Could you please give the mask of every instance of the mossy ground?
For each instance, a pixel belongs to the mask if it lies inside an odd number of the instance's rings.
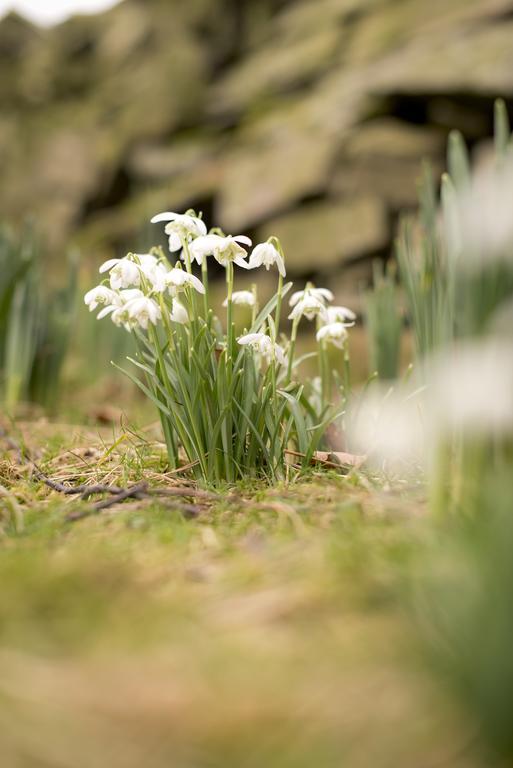
[[[74,523],[65,521],[69,511],[84,503],[51,490],[30,476],[30,467],[18,463],[15,450],[6,448],[1,453],[0,483],[3,487],[0,550],[0,742],[2,764],[16,768],[170,766],[394,766],[477,765],[467,747],[467,731],[443,692],[431,683],[417,645],[410,579],[430,533],[416,489],[378,482],[367,474],[339,475],[313,472],[309,477],[270,488],[253,484],[228,490],[190,519],[162,502],[131,500]],[[73,483],[96,480],[126,483],[146,477],[151,484],[184,482],[162,474],[166,463],[150,432],[93,431],[43,423],[22,426],[15,434],[50,476]]]

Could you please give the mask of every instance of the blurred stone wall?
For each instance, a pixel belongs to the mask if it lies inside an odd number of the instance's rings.
[[[2,217],[17,220],[34,213],[55,250],[73,240],[89,253],[140,246],[145,223],[156,210],[202,208],[209,223],[218,223],[228,231],[263,238],[273,232],[283,239],[292,274],[319,277],[344,263],[347,281],[367,275],[371,257],[389,250],[398,211],[414,204],[420,161],[426,156],[441,170],[448,130],[457,126],[473,144],[490,133],[494,97],[513,98],[513,0],[167,0],[126,0],[100,16],[75,18],[54,29],[41,30],[12,15],[0,22],[0,204]]]

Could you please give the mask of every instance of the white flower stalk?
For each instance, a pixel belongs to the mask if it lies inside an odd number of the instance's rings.
[[[318,342],[324,342],[329,343],[341,349],[343,349],[346,340],[348,336],[346,325],[340,322],[333,322],[323,326],[317,331],[316,338]]]
[[[274,358],[279,365],[286,365],[287,362],[283,348],[277,344],[267,335],[263,333],[255,333],[242,336],[238,340],[239,345],[250,347],[262,355],[269,364]]]
[[[348,327],[354,325],[356,318],[356,314],[349,308],[342,306],[334,306],[326,308],[327,323],[344,323]]]
[[[247,237],[242,235],[222,237],[216,234],[210,234],[194,239],[189,248],[192,261],[196,261],[201,266],[206,257],[213,256],[221,265],[226,267],[228,263],[232,262],[241,267],[248,269],[248,263],[246,262],[247,252],[240,244],[241,243],[251,247],[251,240]]]
[[[189,286],[201,294],[205,294],[205,288],[202,282],[196,277],[180,268],[174,268],[165,274],[164,278],[165,284],[168,289],[169,294],[174,297],[178,295],[179,292],[183,291]]]
[[[190,214],[180,214],[173,212],[163,212],[156,215],[151,219],[151,223],[168,222],[164,230],[169,237],[169,248],[170,252],[175,252],[181,250],[183,241],[188,241],[194,238],[206,235],[207,231],[206,225],[201,219]]]
[[[233,292],[232,297],[232,303],[235,305],[245,306],[250,307],[254,307],[256,303],[256,299],[255,295],[252,291],[242,290]],[[228,299],[226,298],[223,303],[223,307],[227,307],[228,303]]]
[[[284,278],[286,274],[284,261],[282,256],[275,246],[270,241],[256,245],[249,259],[249,269],[257,268],[261,266],[265,267],[268,272],[271,266],[276,265],[280,274]]]
[[[90,312],[94,311],[99,306],[105,306],[111,304],[116,300],[117,294],[116,292],[104,285],[98,285],[86,293],[84,297],[84,302],[88,307]]]
[[[289,306],[292,307],[296,306],[298,302],[307,297],[314,297],[316,300],[324,305],[328,302],[334,301],[334,297],[332,293],[329,289],[323,288],[308,287],[303,290],[293,293],[289,301]]]
[[[308,292],[304,292],[303,297],[298,299],[295,303],[292,311],[288,318],[298,322],[303,315],[309,320],[315,319],[313,317],[319,316],[325,322],[327,318],[327,311],[323,300]]]
[[[175,299],[172,305],[172,310],[170,316],[171,321],[182,325],[188,323],[189,317],[186,308],[179,301]]]
[[[126,257],[122,259],[109,259],[100,266],[99,273],[109,272],[110,285],[113,290],[118,290],[140,285],[140,273],[138,265],[133,261]]]

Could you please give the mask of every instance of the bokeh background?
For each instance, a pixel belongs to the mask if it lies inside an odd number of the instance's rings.
[[[389,254],[399,211],[414,205],[421,159],[427,158],[441,171],[449,129],[458,127],[473,146],[491,133],[494,97],[513,97],[513,2],[506,0],[190,0],[124,0],[103,13],[72,17],[57,26],[43,28],[12,12],[0,20],[0,160],[0,208],[3,217],[15,222],[35,215],[53,257],[72,244],[78,245],[84,258],[96,263],[107,254],[150,245],[160,236],[146,226],[150,215],[162,209],[181,210],[192,207],[203,211],[207,221],[235,234],[244,232],[259,240],[274,232],[283,240],[291,276],[330,284],[342,302],[357,304],[359,285],[369,279],[371,258]],[[55,19],[61,3],[41,2],[38,18]]]
[[[428,160],[437,179],[446,166],[447,137],[453,128],[461,131],[476,161],[493,131],[493,100],[502,96],[511,115],[513,108],[513,0],[177,0],[5,0],[0,3],[0,224],[21,232],[27,221],[37,235],[37,269],[31,283],[41,286],[48,317],[35,317],[30,327],[20,300],[18,323],[7,310],[0,322],[29,339],[38,333],[38,349],[28,355],[17,378],[28,382],[10,400],[37,400],[63,408],[75,399],[75,416],[83,418],[83,401],[122,402],[118,375],[112,376],[111,360],[123,361],[130,350],[129,340],[107,323],[98,324],[81,303],[81,295],[97,281],[97,266],[107,258],[166,244],[163,229],[148,222],[158,210],[201,210],[209,226],[220,226],[226,233],[250,235],[256,243],[274,233],[283,241],[289,276],[299,289],[308,279],[332,289],[336,301],[365,316],[365,292],[371,282],[374,262],[392,258],[399,216],[417,206],[422,162]],[[44,365],[62,384],[57,404],[57,385],[45,386],[45,396],[35,393],[29,357],[64,360],[64,376],[54,362]],[[364,381],[370,372],[367,336],[359,322],[350,339],[355,380]],[[275,291],[275,273],[239,273],[236,287],[245,288],[257,278],[262,299]],[[403,371],[412,357],[408,331],[402,334],[401,365]],[[211,294],[219,309],[224,295],[222,279]],[[13,257],[4,246],[4,264],[22,259],[22,243]],[[86,398],[78,394],[88,382],[97,386]],[[79,267],[78,281],[70,272],[69,255]],[[52,306],[62,306],[59,317],[51,317]],[[13,378],[4,359],[4,380]],[[57,301],[55,292],[64,289],[66,296]],[[16,350],[17,340],[3,344]]]

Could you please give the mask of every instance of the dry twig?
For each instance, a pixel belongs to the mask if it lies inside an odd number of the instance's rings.
[[[181,486],[173,487],[161,487],[149,488],[147,482],[141,481],[127,487],[121,487],[115,484],[107,484],[103,483],[72,485],[66,484],[49,477],[39,466],[26,449],[21,447],[4,429],[0,427],[0,437],[5,441],[9,448],[18,452],[20,463],[27,464],[31,467],[34,477],[52,490],[67,496],[77,496],[83,501],[97,495],[107,495],[107,497],[94,502],[87,507],[69,512],[65,519],[70,522],[75,522],[102,511],[128,499],[150,499],[170,497],[177,500],[163,504],[167,507],[180,512],[189,517],[198,515],[203,511],[205,503],[212,502],[218,498],[216,494],[198,488]],[[204,505],[181,502],[177,498],[187,498],[199,500]]]

